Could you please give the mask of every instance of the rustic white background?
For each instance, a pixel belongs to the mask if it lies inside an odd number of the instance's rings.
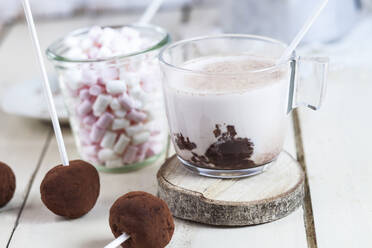
[[[49,17],[56,16],[67,16],[81,9],[94,11],[101,10],[107,10],[130,9],[143,8],[149,4],[152,0],[30,0],[34,14],[38,16],[45,16]],[[3,23],[8,22],[17,17],[21,14],[21,0],[0,0],[0,24]],[[180,5],[186,2],[190,2],[192,0],[165,0],[164,7],[172,7]]]

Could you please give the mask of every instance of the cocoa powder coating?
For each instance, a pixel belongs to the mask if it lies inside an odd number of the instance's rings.
[[[129,239],[120,246],[125,248],[164,248],[170,241],[174,231],[174,223],[172,215],[166,203],[162,200],[148,193],[139,191],[135,191],[124,195],[115,201],[110,210],[109,224],[115,237],[119,236],[124,232],[130,235]]]
[[[40,188],[41,198],[46,207],[51,211],[57,215],[72,219],[81,217],[90,211],[94,206],[99,195],[100,187],[99,174],[93,165],[81,160],[70,161],[70,166],[59,165],[53,168],[47,173],[42,182]]]
[[[6,205],[12,198],[14,194],[16,186],[16,181],[15,176],[12,170],[9,166],[4,163],[0,162],[0,207],[2,207]]]

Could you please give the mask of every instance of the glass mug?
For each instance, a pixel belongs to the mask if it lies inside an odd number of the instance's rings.
[[[110,28],[119,30],[124,27],[129,27],[139,32],[141,36],[152,41],[152,45],[144,50],[130,54],[125,54],[107,58],[87,59],[72,59],[65,56],[68,51],[68,38],[86,36],[89,31],[88,28],[75,31],[55,42],[48,48],[47,55],[58,73],[59,83],[69,115],[70,123],[79,153],[83,159],[90,162],[100,171],[118,173],[140,168],[151,164],[161,156],[166,145],[167,135],[167,130],[161,85],[161,74],[158,61],[159,52],[170,40],[168,33],[160,27],[148,25],[128,25],[126,26],[111,26]],[[124,82],[127,89],[118,93],[109,92],[107,85],[111,80],[119,80]],[[146,117],[135,121],[128,117],[132,111],[140,113]],[[133,107],[127,108],[120,102],[123,98],[132,103]],[[134,138],[141,135],[146,138],[146,142],[139,144]],[[95,105],[104,107],[102,111],[93,111]],[[82,110],[87,104],[90,108],[82,114]]]
[[[328,58],[306,58],[298,57],[294,54],[285,62],[278,64],[276,62],[286,48],[285,44],[273,39],[258,36],[234,34],[225,34],[216,36],[200,37],[174,43],[164,48],[160,53],[159,58],[163,75],[163,92],[172,140],[178,157],[182,164],[201,175],[222,178],[234,178],[254,175],[262,172],[275,162],[282,151],[291,110],[301,105],[317,110],[323,102],[328,62]]]

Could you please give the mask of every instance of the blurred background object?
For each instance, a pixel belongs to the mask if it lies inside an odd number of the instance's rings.
[[[41,78],[37,77],[32,79],[21,82],[17,82],[13,84],[7,89],[6,94],[3,94],[0,101],[0,106],[3,111],[10,114],[32,118],[46,121],[50,121],[50,118],[47,107],[44,97],[41,82]],[[49,75],[50,81],[50,85],[54,99],[60,122],[64,124],[68,124],[68,115],[64,105],[63,99],[58,83],[56,76],[53,74]]]
[[[45,17],[68,16],[83,11],[90,12],[113,11],[117,11],[125,9],[138,9],[143,10],[152,0],[80,0],[31,0],[30,2],[33,8],[34,15],[37,17]],[[9,22],[22,15],[21,5],[20,1],[10,0],[0,0],[0,24]],[[164,4],[165,7],[175,7],[188,2],[192,0],[167,0]]]
[[[247,33],[267,36],[287,42],[291,41],[305,21],[309,13],[321,0],[312,1],[294,0],[225,0],[221,6],[221,14],[222,12],[221,25],[225,32],[234,33]],[[329,0],[328,5],[311,29],[303,42],[327,42],[336,40],[348,32],[354,25],[359,15],[362,4],[360,0]]]

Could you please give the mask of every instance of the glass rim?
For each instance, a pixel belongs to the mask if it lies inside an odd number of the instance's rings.
[[[68,37],[80,35],[89,31],[93,26],[86,27],[77,29],[69,33],[63,37],[58,39],[51,44],[46,50],[46,54],[49,60],[58,62],[77,63],[101,62],[105,62],[129,58],[149,52],[156,50],[165,46],[170,40],[170,36],[168,32],[163,28],[159,26],[147,24],[127,24],[125,25],[112,25],[100,26],[103,28],[116,28],[129,27],[137,29],[140,28],[146,28],[151,29],[158,33],[163,35],[161,39],[153,45],[150,46],[142,50],[130,53],[122,54],[117,55],[104,58],[84,59],[72,59],[64,56],[60,54],[55,51],[59,45],[63,44],[63,43]]]
[[[217,35],[212,35],[200,36],[182,40],[169,44],[162,49],[159,54],[159,59],[160,63],[165,65],[171,68],[179,71],[201,75],[208,76],[227,76],[242,75],[247,74],[269,72],[275,70],[281,66],[287,63],[295,58],[295,50],[292,54],[288,59],[272,66],[260,69],[247,70],[246,72],[234,73],[228,73],[208,72],[189,69],[185,68],[181,66],[177,66],[171,63],[166,61],[165,54],[168,50],[184,44],[192,42],[205,40],[210,39],[221,39],[238,38],[256,40],[264,42],[268,42],[270,43],[279,45],[283,47],[283,49],[287,48],[287,44],[281,41],[271,38],[263,36],[246,34],[219,34]]]

